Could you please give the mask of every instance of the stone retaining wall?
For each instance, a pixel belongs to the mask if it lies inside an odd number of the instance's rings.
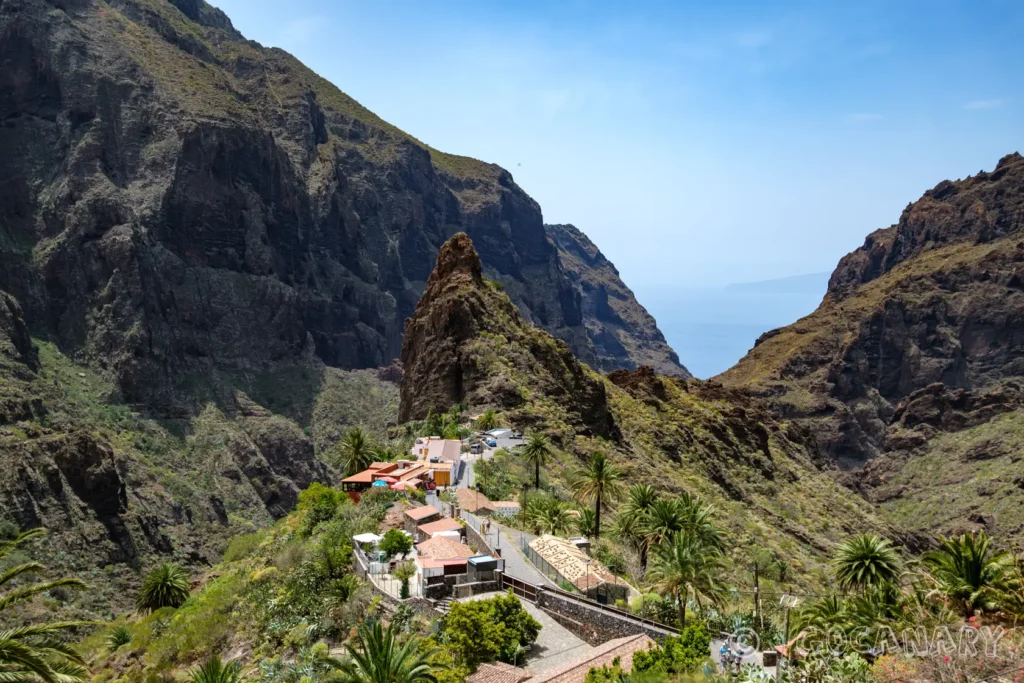
[[[612,639],[644,633],[656,640],[661,640],[674,633],[657,625],[591,606],[564,595],[542,588],[538,592],[537,605],[561,624],[578,635],[582,639],[592,645],[598,645]]]

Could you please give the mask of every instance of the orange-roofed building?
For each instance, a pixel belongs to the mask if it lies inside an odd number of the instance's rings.
[[[476,555],[472,548],[462,543],[440,536],[435,536],[418,544],[416,548],[418,558],[442,560],[455,559],[467,559]]]
[[[456,520],[449,518],[442,518],[442,519],[422,525],[417,528],[418,541],[422,541],[430,538],[438,534],[443,534],[447,537],[452,537],[457,533],[460,540],[464,535],[464,526]]]

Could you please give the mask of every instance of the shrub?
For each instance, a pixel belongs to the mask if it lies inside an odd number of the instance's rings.
[[[394,557],[404,557],[412,548],[413,543],[411,538],[401,531],[394,529],[390,529],[384,536],[378,545],[378,549],[385,554],[388,560]]]
[[[144,580],[136,601],[137,610],[142,613],[150,613],[164,607],[179,607],[189,598],[189,581],[188,576],[184,569],[177,565],[165,563],[150,572]]]
[[[258,548],[264,537],[263,533],[248,533],[236,537],[231,540],[223,555],[223,562],[232,562],[240,560],[250,556]]]
[[[333,488],[315,482],[300,493],[297,508],[300,512],[304,512],[300,533],[305,536],[309,535],[316,526],[323,522],[329,521],[335,517],[343,500],[348,500],[345,494]]]
[[[452,605],[451,610],[442,620],[442,641],[451,651],[458,663],[473,669],[480,663],[498,659],[507,663],[514,663],[520,649],[535,641],[539,633],[541,626],[522,606],[518,598],[510,593],[505,596],[462,603],[457,602]]]
[[[658,671],[676,674],[693,672],[709,658],[711,635],[702,623],[694,623],[682,630],[679,636],[668,636],[661,645],[645,651],[639,651],[634,654],[633,670],[637,672]]]
[[[107,637],[107,644],[110,651],[113,652],[125,645],[131,642],[133,635],[132,631],[127,625],[121,625],[113,628]]]
[[[210,657],[206,662],[192,670],[189,675],[190,683],[238,683],[241,672],[241,667],[239,663],[234,661],[224,664],[219,657]]]

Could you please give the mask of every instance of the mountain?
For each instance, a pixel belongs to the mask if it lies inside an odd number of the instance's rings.
[[[399,369],[375,372],[399,357],[404,319],[413,313],[445,240],[461,230],[473,237],[487,278],[504,288],[523,320],[544,327],[581,359],[599,362],[589,331],[606,329],[584,311],[583,285],[565,267],[544,226],[540,207],[498,166],[437,151],[383,121],[285,52],[246,40],[223,13],[199,0],[5,0],[0,6],[0,441],[2,521],[24,528],[42,523],[55,531],[50,547],[58,565],[109,566],[128,584],[158,555],[175,555],[188,562],[209,562],[231,534],[268,523],[291,508],[301,487],[337,476],[325,463],[344,426],[359,423],[380,430],[397,418]],[[602,368],[629,367],[648,360],[652,321],[623,319],[614,331],[623,349],[600,351]]]
[[[744,572],[743,549],[758,548],[773,550],[809,574],[823,579],[824,561],[836,539],[854,531],[873,530],[899,535],[872,513],[871,507],[815,467],[801,431],[773,418],[762,401],[712,382],[660,376],[647,366],[601,375],[572,356],[565,343],[527,322],[500,289],[482,277],[480,262],[467,235],[455,235],[441,250],[436,268],[415,313],[407,322],[402,355],[405,371],[401,388],[401,419],[421,419],[428,411],[466,402],[473,409],[493,407],[513,426],[546,433],[559,452],[545,470],[553,480],[566,485],[586,454],[602,450],[625,471],[628,483],[649,483],[670,494],[691,490],[714,502],[737,555],[736,572]]]
[[[589,238],[574,226],[567,225],[545,225],[545,230],[557,248],[563,267],[580,289],[584,325],[596,354],[590,361],[594,368],[606,373],[618,369],[632,369],[641,365],[651,366],[659,374],[689,378],[690,372],[680,364],[678,356],[668,344],[653,317],[635,298],[634,294],[621,279],[615,267]]]
[[[0,205],[4,206],[0,235],[0,288],[18,299],[33,333],[113,372],[126,401],[176,415],[192,414],[210,393],[224,400],[232,386],[222,373],[260,373],[280,363],[314,356],[331,367],[360,368],[384,366],[399,355],[403,320],[412,313],[443,241],[459,230],[474,237],[488,277],[502,283],[524,317],[565,340],[581,359],[596,360],[577,287],[545,232],[540,207],[498,166],[435,151],[375,116],[286,53],[244,40],[224,14],[198,0],[13,0],[0,9],[1,121]],[[640,361],[621,351],[622,368]]]
[[[1020,538],[1024,531],[1024,519],[1019,514],[1024,497],[1014,474],[1022,443],[1019,421],[1024,348],[1024,156],[1012,154],[1001,159],[994,170],[958,181],[944,181],[906,208],[896,225],[871,233],[860,248],[843,258],[831,277],[825,299],[815,312],[791,325],[764,334],[750,353],[719,378],[726,386],[743,387],[769,400],[778,416],[810,429],[824,458],[858,471],[846,478],[911,528],[951,531],[982,526]]]

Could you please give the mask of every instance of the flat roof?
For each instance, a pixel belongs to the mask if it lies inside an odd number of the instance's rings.
[[[404,514],[414,520],[419,520],[427,518],[434,515],[439,515],[442,513],[432,506],[428,505],[427,506],[423,506],[406,510]]]

